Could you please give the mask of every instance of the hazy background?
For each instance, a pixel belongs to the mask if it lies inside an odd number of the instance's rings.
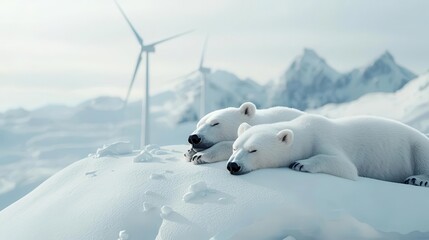
[[[262,84],[279,76],[304,47],[313,48],[339,71],[346,71],[356,66],[362,66],[388,49],[401,64],[418,74],[428,70],[429,52],[429,34],[427,30],[429,2],[424,0],[402,1],[345,1],[339,0],[317,1],[252,1],[246,0],[238,1],[223,0],[211,1],[189,0],[180,1],[160,0],[118,0],[147,43],[190,29],[196,29],[193,33],[158,46],[157,51],[152,58],[151,77],[153,93],[169,86],[171,79],[191,71],[197,67],[205,33],[210,32],[206,64],[213,68],[230,70],[241,77],[250,77]],[[112,0],[96,0],[90,1],[76,0],[0,1],[0,110],[22,106],[30,109],[48,103],[75,104],[83,100],[101,95],[124,96],[139,49],[138,44]],[[131,96],[134,100],[142,95],[138,92],[144,76],[143,66],[137,78],[137,86]]]

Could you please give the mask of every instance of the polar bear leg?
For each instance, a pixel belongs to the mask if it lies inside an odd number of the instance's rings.
[[[232,151],[233,141],[224,141],[216,144],[209,148],[199,152],[197,152],[192,156],[191,161],[195,164],[211,163],[216,162],[228,160],[231,155],[232,155]]]
[[[429,187],[429,143],[428,139],[424,139],[423,141],[417,143],[414,148],[414,154],[413,158],[415,167],[414,175],[409,177],[405,179],[404,183],[412,185],[427,187]]]
[[[313,173],[324,173],[353,180],[356,180],[358,176],[358,172],[356,166],[345,156],[341,154],[335,154],[331,155],[327,154],[319,154],[306,159],[297,161],[291,164],[290,168],[294,170]]]
[[[408,177],[404,182],[406,184],[414,185],[418,186],[429,187],[429,176],[424,174],[420,175],[416,175]]]

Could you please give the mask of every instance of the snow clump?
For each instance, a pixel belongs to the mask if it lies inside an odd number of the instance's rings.
[[[119,232],[119,236],[118,240],[128,240],[129,238],[129,234],[124,230],[123,230]]]
[[[119,141],[121,142],[116,142],[111,144],[105,145],[101,148],[97,149],[97,151],[95,157],[98,158],[106,156],[108,156],[123,155],[132,153],[133,149],[133,147],[131,143],[127,141]]]
[[[142,150],[138,155],[133,158],[134,162],[149,162],[153,160],[153,158],[152,154],[146,151],[147,150]]]
[[[198,196],[206,196],[207,194],[208,189],[206,183],[203,181],[199,181],[201,182],[198,182],[189,186],[188,191],[183,197],[183,201],[187,202],[194,198]]]

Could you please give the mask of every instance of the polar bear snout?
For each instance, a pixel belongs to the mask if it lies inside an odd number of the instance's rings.
[[[196,145],[202,142],[200,141],[202,140],[198,135],[194,134],[190,135],[188,138],[188,142],[193,145]]]
[[[228,162],[227,167],[228,171],[232,174],[234,175],[235,174],[239,173],[239,172],[241,168],[237,163],[233,162]]]

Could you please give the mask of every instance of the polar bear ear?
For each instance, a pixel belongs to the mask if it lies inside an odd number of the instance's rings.
[[[252,127],[251,125],[245,122],[241,124],[240,125],[238,129],[237,134],[239,137],[242,134],[251,127]]]
[[[278,133],[277,134],[277,138],[282,142],[289,146],[293,141],[294,135],[293,131],[289,129],[284,129],[286,130],[283,130]]]
[[[239,107],[241,113],[250,117],[251,117],[255,114],[256,110],[256,106],[251,102],[247,102],[243,103],[240,107],[240,109]]]

